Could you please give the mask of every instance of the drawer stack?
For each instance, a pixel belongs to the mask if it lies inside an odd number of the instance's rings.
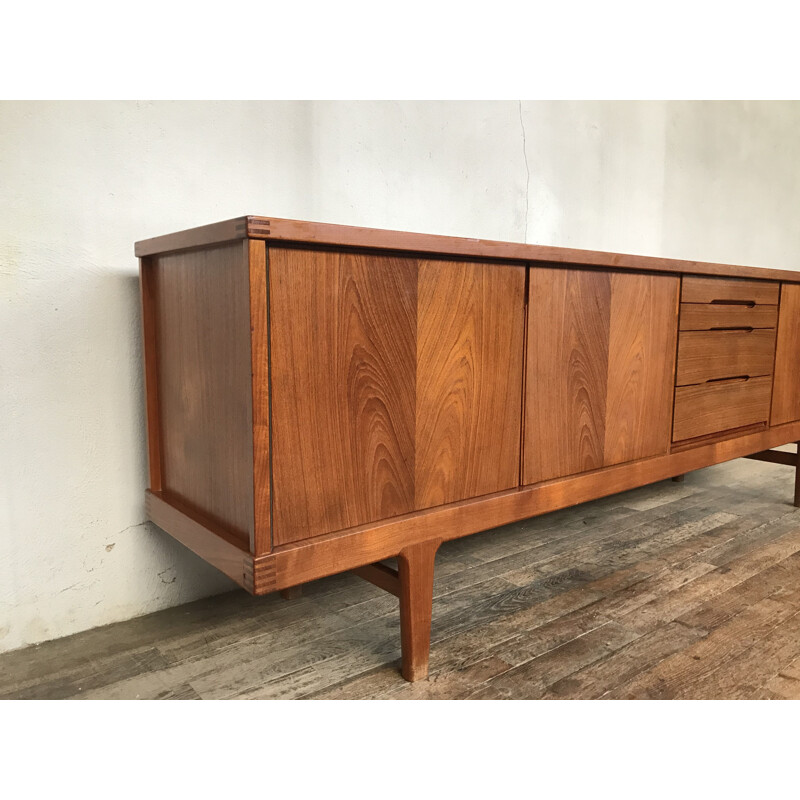
[[[672,441],[677,442],[767,422],[769,416],[780,284],[766,281],[691,277],[685,276],[682,281]]]

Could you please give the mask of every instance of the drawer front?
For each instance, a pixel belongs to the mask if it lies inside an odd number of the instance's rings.
[[[776,333],[774,329],[758,330],[684,331],[679,334],[676,385],[681,386],[728,378],[768,376],[772,374],[775,349]]]
[[[776,328],[778,315],[778,305],[714,304],[710,303],[706,304],[683,302],[680,308],[680,331],[702,331],[728,329],[753,329]]]
[[[676,388],[673,429],[673,441],[681,441],[768,421],[771,391],[771,376],[743,380],[723,381]]]
[[[681,302],[686,303],[703,303],[723,305],[739,304],[760,305],[758,304],[777,305],[779,296],[779,283],[756,280],[684,276],[682,284],[682,291]]]

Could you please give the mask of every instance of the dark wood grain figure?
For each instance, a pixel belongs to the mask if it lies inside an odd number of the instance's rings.
[[[529,308],[524,483],[533,483],[667,452],[669,444],[671,406],[678,295],[678,279],[663,276],[633,275],[596,271],[544,268],[531,270]]]
[[[521,417],[521,379],[523,368],[523,317],[525,268],[515,264],[499,269],[494,265],[458,262],[424,261],[419,265],[416,403],[415,509],[421,509],[510,489],[518,484]]]
[[[409,512],[414,509],[414,470],[417,264],[413,259],[344,253],[275,249],[270,254],[273,484],[273,540],[277,545]]]
[[[610,313],[610,274],[603,272],[541,268],[532,271],[530,276],[525,419],[525,437],[523,483],[531,483],[603,467],[604,454]]]

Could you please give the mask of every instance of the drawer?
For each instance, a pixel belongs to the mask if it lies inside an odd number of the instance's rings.
[[[712,303],[704,304],[683,302],[680,307],[679,331],[703,331],[736,328],[743,329],[777,328],[778,305],[722,304]]]
[[[754,306],[760,304],[777,305],[779,296],[779,283],[756,280],[707,277],[684,276],[682,280],[681,303],[704,303],[724,305],[729,305],[733,304]]]
[[[680,441],[767,421],[769,413],[772,378],[768,376],[744,380],[738,379],[676,388],[673,427],[673,441]]]
[[[772,374],[775,353],[776,331],[772,329],[756,330],[686,331],[679,334],[676,380],[676,385],[681,386],[728,378],[765,376]]]

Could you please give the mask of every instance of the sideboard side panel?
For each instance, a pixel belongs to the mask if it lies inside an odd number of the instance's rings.
[[[273,543],[277,545],[409,512],[414,509],[414,454],[416,349],[417,263],[414,259],[369,254],[282,248],[269,248],[273,487]]]
[[[419,262],[417,357],[415,508],[422,509],[508,489],[518,485],[521,416],[523,357],[525,266],[434,260]]]
[[[155,339],[155,357],[162,468],[161,489],[166,497],[174,497],[220,525],[249,550],[254,515],[249,272],[246,243],[237,242],[149,258],[148,284]]]
[[[777,425],[800,419],[800,285],[796,284],[783,283],[781,288],[778,327],[770,425]]]

